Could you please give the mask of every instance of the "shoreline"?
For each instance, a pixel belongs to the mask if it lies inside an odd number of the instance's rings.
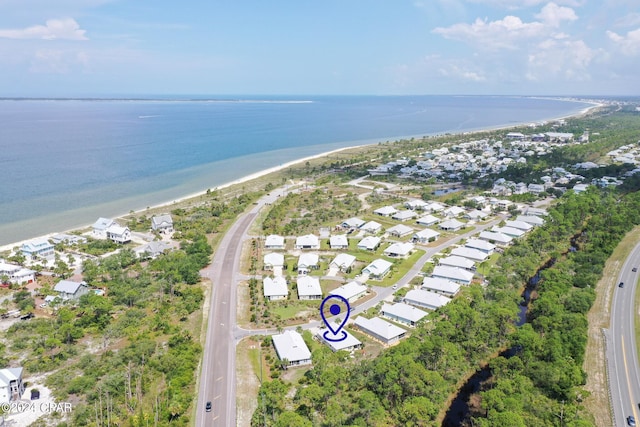
[[[213,191],[228,188],[254,180],[299,164],[307,161],[325,157],[341,152],[358,148],[376,145],[384,141],[378,139],[373,142],[369,142],[358,145],[347,146],[292,160],[282,164],[254,172],[236,179],[208,189],[202,190],[168,201],[161,202],[154,205],[111,216],[114,220],[123,220],[125,216],[139,214],[148,210],[170,209],[172,205],[189,201],[207,194],[207,191]],[[524,122],[500,125],[467,130],[445,131],[434,133],[387,138],[387,141],[435,136],[448,134],[453,135],[462,135],[508,129],[528,125]],[[31,240],[42,238],[49,238],[54,235],[76,231],[91,227],[92,223],[72,227],[64,230],[60,230],[34,236],[16,242],[0,245],[0,251],[14,250],[13,248]],[[581,117],[593,110],[602,107],[604,104],[593,101],[586,101],[556,98],[568,102],[578,102],[592,104],[577,112],[559,117],[551,118],[538,121],[535,123],[562,120]]]

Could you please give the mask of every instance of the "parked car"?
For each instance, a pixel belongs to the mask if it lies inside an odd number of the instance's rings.
[[[212,404],[211,401],[208,401],[206,404],[206,412],[211,412],[212,408]]]
[[[627,422],[629,426],[636,426],[636,424],[634,416],[630,416],[627,418]]]
[[[625,287],[624,286],[624,282],[620,282],[618,286],[621,288]]]
[[[637,272],[637,267],[633,267],[632,270],[632,272]]]

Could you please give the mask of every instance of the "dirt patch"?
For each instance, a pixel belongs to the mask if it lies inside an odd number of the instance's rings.
[[[237,284],[237,322],[238,326],[242,328],[249,329],[255,326],[250,323],[250,295],[248,283],[243,281]]]
[[[249,427],[251,424],[251,418],[258,405],[258,399],[257,398],[260,385],[259,375],[254,372],[251,356],[258,349],[259,343],[250,339],[246,339],[237,344],[236,357],[236,382],[237,392],[236,396],[237,416],[237,426],[242,427]]]

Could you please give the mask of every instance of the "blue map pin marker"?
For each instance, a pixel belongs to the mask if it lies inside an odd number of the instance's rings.
[[[349,319],[350,307],[348,300],[339,295],[330,295],[322,301],[320,308],[320,314],[323,321],[329,330],[324,332],[323,337],[328,341],[335,342],[344,341],[347,337],[346,332],[341,330]],[[345,312],[342,322],[336,327],[329,322],[325,316],[324,311],[325,304],[331,300],[336,300],[329,306],[329,312],[334,316],[340,314],[342,310],[340,306],[337,302],[342,302],[345,306]],[[342,334],[338,335],[339,331]]]

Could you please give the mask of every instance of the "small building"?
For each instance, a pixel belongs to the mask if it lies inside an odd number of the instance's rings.
[[[94,237],[103,239],[107,238],[107,230],[113,225],[117,225],[115,221],[111,219],[107,218],[100,217],[92,226],[92,234]]]
[[[540,184],[530,183],[527,188],[529,192],[536,195],[545,192],[545,188],[543,184]]]
[[[392,215],[392,219],[400,221],[406,221],[414,218],[418,216],[416,212],[412,210],[401,210],[403,211],[399,211]]]
[[[519,238],[525,235],[525,231],[523,230],[505,226],[501,227],[493,226],[492,231],[506,235],[513,238]]]
[[[489,255],[493,254],[495,250],[496,245],[486,240],[480,239],[468,239],[465,244],[465,247],[468,248],[481,251]]]
[[[275,235],[268,235],[265,240],[265,249],[278,250],[285,249],[285,240],[283,236]]]
[[[381,242],[381,238],[380,238],[376,236],[367,236],[361,240],[357,245],[358,249],[370,251],[375,251],[379,246]]]
[[[544,219],[538,216],[528,215],[520,215],[515,219],[518,221],[522,221],[530,224],[534,226],[542,226],[544,223]]]
[[[527,207],[525,214],[527,215],[540,216],[546,216],[549,214],[548,213],[545,209],[541,208],[531,207]]]
[[[329,240],[330,246],[330,248],[334,250],[341,249],[348,249],[348,244],[349,246],[348,240],[346,235],[332,235]]]
[[[424,211],[432,213],[441,212],[445,209],[445,206],[437,202],[433,202],[431,203],[430,203],[423,209]]]
[[[363,346],[362,342],[361,342],[351,334],[344,328],[338,334],[346,333],[346,338],[341,341],[329,341],[324,337],[324,333],[329,332],[330,336],[332,332],[325,328],[321,328],[318,332],[316,336],[320,342],[326,344],[333,352],[342,351],[347,351],[351,352],[358,349],[362,348]]]
[[[434,230],[428,229],[424,229],[414,233],[412,239],[414,242],[423,243],[427,243],[431,242],[436,241],[440,234],[440,233]]]
[[[139,258],[144,259],[154,259],[168,251],[174,249],[170,242],[163,241],[152,241],[145,244],[134,249],[134,251]]]
[[[439,260],[438,264],[442,266],[461,268],[465,270],[469,270],[470,271],[475,269],[475,261],[465,258],[459,256],[451,255],[452,256],[445,257]]]
[[[374,279],[381,279],[388,274],[393,264],[391,262],[381,259],[376,259],[363,269],[363,273],[368,275]]]
[[[453,218],[459,217],[460,216],[466,212],[463,208],[457,206],[453,206],[444,210],[443,213],[446,217]]]
[[[428,203],[423,200],[418,199],[414,199],[408,201],[404,203],[404,205],[407,209],[416,210],[421,210],[425,208],[428,204]]]
[[[386,345],[393,345],[399,342],[399,340],[406,336],[406,330],[405,330],[378,317],[374,317],[370,319],[360,316],[354,320],[354,325],[368,335]]]
[[[322,299],[322,291],[318,277],[308,276],[301,276],[297,278],[297,286],[298,296],[299,300],[317,300]]]
[[[328,294],[341,296],[346,299],[349,303],[353,303],[360,298],[366,295],[367,291],[367,286],[356,281],[352,281],[335,289]]]
[[[425,277],[423,280],[422,289],[443,295],[450,298],[454,297],[460,291],[461,285],[455,282],[446,279],[433,277]]]
[[[292,366],[306,365],[311,364],[311,353],[299,332],[291,331],[286,331],[281,334],[273,335],[272,337],[272,341],[278,357],[282,362],[286,361],[287,365],[285,368]]]
[[[287,283],[285,278],[281,276],[277,276],[273,278],[269,277],[265,277],[263,280],[263,291],[264,297],[271,301],[278,300],[285,300],[288,296],[288,290]]]
[[[107,238],[115,243],[122,244],[127,243],[131,241],[131,233],[129,227],[123,227],[117,224],[115,224],[110,226],[107,230]]]
[[[444,221],[439,224],[439,226],[442,230],[455,232],[463,228],[464,228],[465,224],[455,219],[449,219],[451,220]]]
[[[32,259],[36,258],[40,258],[49,259],[53,257],[55,253],[54,245],[44,238],[36,238],[22,244],[21,251],[25,257]]]
[[[403,243],[393,243],[383,251],[384,255],[389,257],[396,258],[406,258],[412,253],[414,249],[414,245],[411,243],[405,242]]]
[[[395,214],[398,211],[392,206],[385,206],[372,211],[376,214],[381,216],[388,217]]]
[[[403,299],[404,302],[415,306],[425,308],[431,310],[435,310],[449,303],[452,300],[442,295],[432,292],[419,289],[417,290],[414,289],[409,291]]]
[[[387,229],[388,233],[393,236],[398,237],[403,237],[410,234],[415,231],[414,230],[414,229],[410,227],[403,224],[399,224]]]
[[[62,280],[56,284],[53,290],[58,293],[58,295],[63,301],[72,300],[77,300],[83,295],[88,293],[89,289],[87,283],[83,281],[81,282],[75,282],[68,280]]]
[[[486,212],[481,210],[472,210],[468,212],[466,212],[463,216],[464,218],[475,221],[481,221],[487,218],[490,215]]]
[[[483,231],[479,234],[478,239],[483,240],[501,247],[506,247],[512,243],[513,239],[511,236],[505,235],[505,234],[493,231]]]
[[[22,377],[23,371],[23,367],[19,367],[15,368],[6,368],[0,369],[0,403],[7,403],[21,400],[23,393],[24,395],[25,388]]]
[[[280,253],[266,253],[263,258],[264,270],[273,271],[279,269],[281,270],[284,266],[284,255]]]
[[[436,224],[440,222],[440,219],[430,214],[427,215],[420,218],[416,221],[419,225],[426,226],[431,226]]]
[[[310,249],[315,250],[320,249],[320,242],[318,237],[312,234],[307,234],[309,235],[300,236],[296,238],[295,249]]]
[[[379,223],[375,221],[369,221],[361,227],[361,230],[371,234],[376,234],[382,231],[382,225]]]
[[[69,245],[75,245],[82,244],[87,242],[87,237],[77,235],[64,233],[53,235],[50,239],[53,244],[56,245],[62,243]]]
[[[308,274],[310,270],[318,269],[319,265],[319,258],[318,254],[312,253],[304,253],[299,256],[297,267],[298,274],[305,275],[303,274]]]
[[[330,264],[330,268],[336,268],[342,272],[347,272],[351,267],[356,260],[356,257],[352,255],[344,253],[340,253],[342,254],[338,254]]]
[[[162,233],[169,233],[173,232],[173,220],[170,214],[165,213],[157,216],[153,216],[151,222],[152,230]]]
[[[534,227],[530,224],[522,221],[512,220],[508,220],[506,221],[505,222],[505,226],[514,228],[522,230],[526,232],[529,231]]]
[[[363,225],[365,224],[365,221],[361,219],[356,217],[353,217],[346,220],[341,223],[341,227],[347,229],[358,229]]]
[[[467,247],[459,247],[455,248],[451,251],[451,255],[459,256],[470,259],[474,261],[481,262],[485,260],[489,257],[489,254],[480,250]]]
[[[474,273],[467,270],[461,268],[441,265],[437,265],[433,270],[432,277],[445,279],[448,280],[465,285],[469,285],[473,279]]]
[[[402,303],[390,304],[384,303],[381,310],[381,315],[394,321],[405,324],[412,327],[416,325],[419,321],[429,314],[411,305]]]

